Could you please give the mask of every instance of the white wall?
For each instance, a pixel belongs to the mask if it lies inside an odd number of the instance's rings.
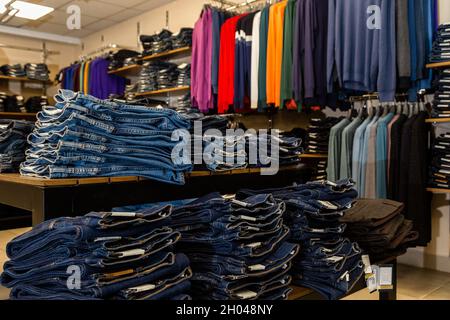
[[[193,27],[201,12],[203,5],[209,1],[201,0],[177,0],[175,1],[168,1],[168,4],[144,13],[141,15],[125,21],[101,31],[93,34],[83,39],[84,47],[84,52],[89,52],[106,44],[112,43],[137,49],[139,45],[137,30],[137,23],[140,22],[140,34],[154,34],[163,28],[167,28],[173,32],[177,32],[183,27]],[[166,27],[166,12],[169,12],[169,23]]]
[[[432,212],[432,227],[433,232],[432,241],[427,248],[410,249],[407,254],[399,259],[400,262],[411,265],[433,269],[450,273],[450,205],[449,207],[450,195],[433,195]],[[440,23],[450,22],[450,1],[446,0],[439,0],[439,17]],[[435,128],[438,135],[442,132],[450,132],[450,126],[446,125],[439,125]]]

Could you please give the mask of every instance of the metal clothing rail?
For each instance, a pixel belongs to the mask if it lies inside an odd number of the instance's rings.
[[[110,44],[103,46],[84,55],[80,56],[80,60],[84,60],[91,57],[96,55],[105,53],[107,51],[125,49],[129,49],[131,48],[127,47],[111,43]]]

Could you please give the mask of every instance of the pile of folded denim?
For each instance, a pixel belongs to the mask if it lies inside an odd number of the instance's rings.
[[[64,217],[44,222],[8,243],[6,250],[10,261],[6,262],[0,279],[3,286],[11,288],[10,299],[17,300],[168,300],[189,299],[190,279],[192,275],[188,258],[183,254],[174,254],[174,245],[180,240],[180,234],[170,228],[172,206],[157,206],[133,212],[93,212],[81,217],[68,218]]]
[[[6,93],[2,92],[0,94],[0,111],[3,112],[9,112],[20,113],[18,112],[26,113],[27,111],[24,104],[24,97],[19,95],[7,95]]]
[[[145,92],[171,88],[176,87],[177,82],[178,78],[178,72],[177,65],[172,63],[162,62],[155,62],[154,61],[150,62],[144,63],[139,77],[138,86],[138,92],[142,93]]]
[[[414,243],[419,237],[419,233],[413,230],[413,222],[406,219],[402,213],[404,208],[403,204],[394,201],[386,200],[372,200],[362,199],[357,201],[353,207],[347,211],[345,215],[340,221],[347,224],[346,235],[349,239],[358,243],[365,253],[369,254],[372,262],[381,262],[386,259],[395,258],[405,253],[409,247],[415,247]]]
[[[45,96],[35,96],[28,98],[28,99],[25,104],[25,108],[28,113],[36,113],[42,111],[43,107],[49,104],[48,98]]]
[[[327,171],[326,173],[327,167],[327,160],[322,160],[318,162],[317,162],[316,166],[313,169],[312,178],[311,176],[311,181],[317,181],[315,182],[327,180]]]
[[[131,50],[124,49],[116,52],[110,55],[109,59],[110,59],[109,69],[110,71],[118,69],[132,64],[136,64],[139,60],[137,59],[140,54],[138,52]]]
[[[178,109],[187,109],[187,108],[191,109],[192,107],[190,92],[186,94],[177,98],[175,106]]]
[[[5,64],[7,65],[3,65],[0,67],[0,71],[3,75],[13,77],[26,77],[27,74],[26,73],[22,65],[20,64],[11,65]]]
[[[35,64],[33,64],[29,63],[25,65],[25,70],[27,78],[34,80],[45,81],[49,81],[50,77],[50,72],[47,65],[43,63]]]
[[[182,64],[178,66],[178,73],[177,86],[179,87],[190,86],[191,84],[191,64]]]
[[[435,81],[434,85],[436,89],[432,109],[432,118],[450,118],[450,69],[444,69],[439,72],[438,76]]]
[[[354,185],[352,181],[342,181],[338,183],[324,182],[315,182],[284,188],[259,191],[243,190],[239,191],[236,199],[240,200],[258,192],[271,193],[275,199],[284,201],[286,205],[286,212],[284,218],[285,223],[290,229],[290,241],[299,244],[302,249],[299,255],[295,258],[291,272],[294,284],[303,287],[313,289],[327,299],[336,300],[348,294],[360,279],[364,272],[361,251],[357,243],[352,242],[344,237],[346,225],[339,221],[352,205],[357,197],[357,192],[353,189]]]
[[[141,35],[140,40],[144,49],[143,54],[144,56],[148,55],[152,55],[165,52],[172,50],[172,32],[164,28],[160,33],[153,35]]]
[[[430,170],[430,186],[435,188],[446,189],[450,189],[450,132],[447,132],[434,139],[432,147],[432,156],[433,154]]]
[[[191,28],[183,28],[177,33],[172,35],[172,45],[173,49],[177,49],[187,47],[191,47],[192,45],[192,41],[193,29]]]
[[[154,109],[143,106],[127,105],[118,101],[101,100],[91,96],[60,89],[55,97],[56,105],[44,107],[43,111],[38,113],[36,127],[29,139],[31,146],[27,151],[27,159],[21,166],[21,175],[45,178],[89,177],[98,176],[108,177],[117,176],[137,176],[174,184],[184,184],[185,180],[184,174],[192,169],[192,165],[187,161],[181,161],[188,156],[181,152],[186,142],[172,139],[173,131],[178,129],[189,130],[190,122],[172,110],[166,109]],[[180,148],[180,161],[174,162],[172,158],[172,150],[176,147]]]
[[[308,153],[313,154],[327,154],[328,152],[330,134],[331,128],[337,124],[341,119],[332,117],[330,117],[323,119],[311,119],[310,124],[307,129],[308,133]]]
[[[172,223],[172,228],[179,231],[182,235],[180,241],[177,245],[177,250],[186,254],[189,258],[193,272],[192,283],[192,295],[194,299],[209,300],[279,300],[286,299],[291,291],[289,287],[291,279],[288,273],[291,266],[291,262],[298,253],[300,246],[286,242],[290,231],[283,223],[283,217],[285,206],[284,202],[277,201],[270,195],[261,194],[238,201],[231,199],[226,199],[219,194],[211,194],[199,199],[186,201],[174,207]]]
[[[450,42],[449,44],[450,36],[450,23],[440,25],[435,36],[435,40],[429,58],[430,62],[441,62],[450,61]]]
[[[19,170],[20,163],[25,160],[25,151],[28,146],[27,138],[33,129],[34,125],[33,123],[25,121],[2,119],[0,119],[0,173],[5,173],[18,172]]]

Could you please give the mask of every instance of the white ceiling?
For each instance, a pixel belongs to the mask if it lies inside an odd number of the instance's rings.
[[[29,20],[15,17],[5,24],[6,26],[17,27],[37,31],[81,38],[104,29],[117,23],[139,15],[146,11],[156,8],[172,1],[166,0],[28,0],[28,2],[49,6],[56,10],[36,21]],[[73,4],[78,5],[81,9],[81,30],[68,30],[66,26],[66,21],[69,15],[66,12],[67,7]]]

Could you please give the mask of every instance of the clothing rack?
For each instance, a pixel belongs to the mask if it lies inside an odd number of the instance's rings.
[[[225,5],[228,7],[224,9],[227,11],[232,11],[236,9],[243,8],[243,7],[255,5],[257,3],[261,2],[265,2],[265,5],[271,4],[271,3],[276,1],[266,0],[248,0],[241,3],[235,3],[230,1],[224,0],[213,0],[213,2],[216,2],[221,4],[221,9]]]
[[[129,49],[128,47],[122,46],[115,44],[111,44],[113,43],[106,45],[99,48],[88,53],[84,55],[80,56],[80,60],[83,61],[90,58],[96,57],[96,56],[104,54],[114,50]]]

